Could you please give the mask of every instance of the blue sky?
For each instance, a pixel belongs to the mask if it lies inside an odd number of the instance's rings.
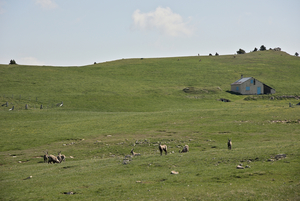
[[[214,54],[217,52],[221,55],[234,54],[240,48],[248,52],[263,45],[269,48],[281,47],[282,50],[292,55],[296,52],[300,53],[300,0],[187,0],[183,1],[165,0],[153,0],[149,1],[135,0],[113,0],[109,1],[97,0],[0,0],[0,64],[8,64],[12,58],[19,64],[33,65],[78,66],[127,58],[143,58],[189,56]]]

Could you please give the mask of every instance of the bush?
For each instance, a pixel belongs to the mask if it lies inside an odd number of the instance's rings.
[[[237,52],[237,54],[245,54],[246,53],[243,49],[239,49]]]
[[[265,51],[266,49],[266,48],[263,44],[260,48],[260,51]]]
[[[258,49],[255,47],[253,51],[254,52],[256,52]]]
[[[299,55],[296,51],[295,56],[297,56],[298,58]]]
[[[10,65],[17,64],[15,61],[16,60],[10,60],[10,64],[9,62]]]

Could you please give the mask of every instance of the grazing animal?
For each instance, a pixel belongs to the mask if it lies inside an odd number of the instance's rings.
[[[61,156],[62,161],[60,162],[65,161],[66,157],[63,153]]]
[[[61,162],[60,163],[63,161],[65,161],[65,157],[66,159],[65,155],[61,154],[61,151],[59,152],[58,153],[57,159]]]
[[[137,153],[133,151],[135,149],[132,149],[131,152],[132,155],[135,156],[140,156],[142,154],[138,153]]]
[[[164,151],[166,156],[167,154],[167,145],[161,145],[160,143],[159,147],[160,153],[161,156],[163,151]]]
[[[230,151],[232,147],[232,142],[229,138],[228,140],[228,144],[227,142],[228,148]]]
[[[57,158],[57,157],[53,155],[49,155],[48,158],[48,164],[51,163],[60,163],[60,162]]]
[[[46,153],[44,150],[45,155],[43,156],[44,162],[45,164],[47,162],[48,158],[48,150]]]
[[[184,153],[189,152],[189,146],[187,145],[185,145],[180,153]]]

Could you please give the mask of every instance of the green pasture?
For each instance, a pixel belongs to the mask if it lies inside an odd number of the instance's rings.
[[[0,103],[7,105],[0,106],[0,200],[300,200],[300,106],[298,106],[300,93],[300,59],[282,52],[268,51],[260,51],[241,55],[209,56],[162,58],[126,59],[78,67],[27,66],[19,65],[0,65]],[[272,95],[247,96],[230,93],[230,84],[239,79],[242,73],[246,77],[253,77],[275,89],[276,93]],[[67,156],[66,161],[59,164],[48,164],[43,162],[44,150],[55,156],[60,151]],[[160,156],[158,149],[160,143],[168,145],[168,155]],[[124,160],[133,148],[142,155]],[[189,153],[178,153],[186,143],[191,148]],[[227,139],[232,139],[233,145],[232,151],[227,149]],[[275,160],[277,154],[286,154],[286,158]],[[239,169],[235,168],[240,164],[251,168]],[[220,98],[227,98],[232,102],[220,102]],[[194,89],[189,93],[183,92],[184,88]],[[178,171],[179,175],[171,175],[171,170]],[[56,106],[63,101],[63,107]],[[8,111],[13,105],[15,110]],[[64,194],[73,191],[73,195]],[[292,96],[297,98],[286,98]]]

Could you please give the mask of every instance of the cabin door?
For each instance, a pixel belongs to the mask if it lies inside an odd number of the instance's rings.
[[[257,93],[258,95],[261,94],[261,87],[257,87]]]

